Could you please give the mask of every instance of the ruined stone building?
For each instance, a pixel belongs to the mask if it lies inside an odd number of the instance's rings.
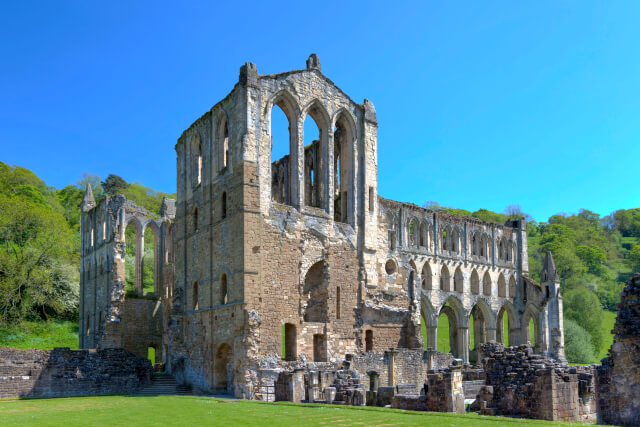
[[[389,348],[412,349],[436,348],[438,317],[444,313],[449,317],[451,352],[466,363],[477,360],[476,348],[483,342],[509,340],[510,345],[533,342],[537,353],[560,360],[564,358],[561,296],[554,261],[548,254],[539,284],[529,278],[526,227],[524,219],[497,225],[381,198],[377,190],[377,116],[371,101],[355,102],[322,73],[317,55],[310,55],[305,69],[261,76],[252,62],[241,66],[238,82],[229,94],[187,128],[177,141],[177,200],[164,200],[160,215],[155,215],[118,196],[108,197],[96,205],[89,187],[82,206],[82,236],[80,342],[82,348],[122,347],[145,357],[149,346],[177,379],[206,391],[225,391],[252,399],[261,369],[291,363],[338,363],[348,354],[381,353]],[[289,154],[280,159],[272,158],[271,117],[273,108],[280,108],[288,118]],[[154,234],[154,290],[144,293],[142,282],[143,236],[149,228]],[[126,227],[133,227],[136,241],[135,289],[126,291],[125,274]],[[309,115],[319,129],[319,139],[305,146],[304,122]],[[427,344],[421,337],[421,316],[427,328]],[[469,342],[472,316],[475,342]]]

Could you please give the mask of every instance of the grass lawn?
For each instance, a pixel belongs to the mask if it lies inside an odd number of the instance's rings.
[[[0,401],[0,418],[2,426],[47,425],[53,426],[62,425],[66,426],[113,425],[121,426],[144,425],[157,425],[268,426],[343,425],[374,425],[485,426],[520,425],[559,425],[576,426],[581,424],[569,423],[554,423],[541,421],[494,417],[483,417],[473,414],[466,415],[405,411],[380,408],[298,404],[286,403],[267,403],[237,400],[225,400],[202,397],[160,396],[129,397],[124,396],[92,397]]]
[[[72,349],[78,349],[78,324],[74,321],[25,321],[17,324],[7,325],[0,325],[0,346],[5,346],[24,349],[29,349],[33,348],[42,349],[51,349],[55,347],[68,347]]]

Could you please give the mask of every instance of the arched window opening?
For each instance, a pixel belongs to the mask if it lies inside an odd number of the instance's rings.
[[[222,219],[225,219],[227,216],[227,193],[225,192],[222,193],[221,202],[221,215]]]
[[[154,365],[156,364],[156,350],[154,347],[150,346],[147,350],[147,357],[153,366]]]
[[[422,288],[426,290],[431,290],[432,288],[432,274],[431,269],[428,262],[425,262],[422,268]]]
[[[447,235],[448,234],[446,229],[445,229],[442,234],[442,244],[441,242],[442,250],[444,251],[448,250],[448,246]]]
[[[93,247],[94,247],[94,230],[92,227],[90,234],[90,246]]]
[[[315,264],[310,268],[305,277],[304,288],[304,295],[307,302],[304,312],[304,321],[309,322],[328,322],[328,277],[325,264],[322,261]]]
[[[470,353],[470,361],[474,363],[478,363],[478,351],[481,344],[485,343],[487,338],[486,331],[486,319],[481,309],[477,305],[472,308],[469,325]]]
[[[305,118],[304,125],[304,164],[305,168],[304,179],[304,184],[305,206],[322,207],[322,163],[322,141],[325,136],[323,132],[327,131],[318,123],[320,114],[318,108],[314,106],[309,112]]]
[[[440,281],[440,290],[443,291],[448,292],[451,290],[450,287],[450,275],[448,270],[446,266],[443,266],[441,270]]]
[[[107,239],[106,232],[106,221],[103,221],[102,224],[102,239],[103,241]]]
[[[511,311],[507,310],[507,305],[504,305],[500,310],[498,314],[497,321],[497,338],[498,342],[502,343],[506,346],[509,346],[512,341],[511,336],[510,325],[513,319]]]
[[[416,231],[416,225],[414,220],[411,220],[409,224],[409,246],[413,247],[414,246],[416,245],[416,235],[415,237]]]
[[[365,333],[365,351],[368,352],[373,351],[373,331],[368,329]]]
[[[228,303],[228,295],[227,278],[226,274],[221,275],[220,294],[220,305],[224,305]]]
[[[391,250],[395,250],[396,236],[395,231],[391,230],[388,233],[388,239],[389,249]]]
[[[458,342],[458,323],[454,309],[448,302],[441,310],[438,320],[437,335],[437,351],[444,353],[451,353],[454,357],[458,357],[459,353]]]
[[[500,240],[498,244],[498,259],[500,260],[504,260],[504,247],[503,240]]]
[[[420,226],[420,230],[419,234],[420,238],[419,245],[421,247],[425,247],[426,245],[426,228],[424,223],[421,223]]]
[[[340,311],[341,301],[340,287],[337,287],[336,292],[336,319],[340,319],[341,315]]]
[[[132,221],[126,226],[125,233],[125,294],[128,296],[134,296],[138,294],[137,266],[137,259],[136,257],[138,238],[137,228]],[[141,282],[139,287],[142,287]]]
[[[142,264],[142,285],[143,295],[153,295],[155,292],[155,274],[156,270],[155,259],[156,240],[155,231],[151,226],[146,226],[144,233],[144,248]]]
[[[352,150],[354,143],[355,134],[351,120],[347,116],[343,111],[338,117],[335,124],[333,137],[334,141],[334,171],[334,220],[342,222],[347,222],[348,218],[348,202],[350,190],[349,186],[350,182],[349,175],[350,168],[352,164]],[[369,187],[369,211],[372,212],[374,208],[373,191],[373,187]]]
[[[462,273],[460,267],[458,267],[455,272],[454,275],[454,286],[455,292],[463,293],[464,291],[464,287],[463,282],[464,282]]]
[[[224,126],[223,147],[223,167],[225,168],[229,166],[229,135],[228,124],[226,120],[225,121]]]
[[[89,336],[90,334],[90,315],[87,315],[86,320],[86,336]]]
[[[395,262],[396,261],[389,259],[385,264],[385,271],[387,275],[391,275],[395,273],[397,270],[397,266]]]
[[[452,238],[451,239],[451,251],[457,253],[459,248],[459,232],[457,228],[454,228],[451,234]]]
[[[293,111],[282,100],[273,107],[271,113],[271,126],[270,130],[271,140],[271,166],[272,188],[272,200],[278,203],[287,204],[291,204],[290,195],[290,183],[292,166],[290,160],[290,154],[291,146],[294,144],[292,132],[292,121],[288,118],[292,116]]]
[[[484,276],[483,277],[483,294],[486,296],[491,296],[491,289],[492,285],[491,280],[489,273],[490,272],[485,272]]]
[[[293,361],[297,359],[297,339],[296,326],[290,323],[285,323],[282,328],[283,344],[283,352],[282,356],[284,360]]]
[[[198,207],[194,207],[193,216],[193,233],[198,232],[199,228]]]
[[[536,324],[533,318],[533,316],[529,316],[529,320],[527,324],[528,325],[527,330],[528,328],[528,341],[534,349],[537,345],[537,337]]]
[[[198,287],[198,283],[197,281],[193,283],[192,290],[192,302],[193,310],[198,310],[199,308],[199,304]]]
[[[194,134],[191,139],[191,183],[193,187],[197,186],[201,183],[202,171],[202,157],[201,142],[200,137],[196,134]]]
[[[471,293],[474,295],[478,295],[480,292],[480,286],[479,277],[477,272],[475,268],[472,271],[470,280],[471,284]]]
[[[506,284],[504,276],[501,272],[498,279],[498,295],[500,298],[504,298],[507,296],[506,293]]]

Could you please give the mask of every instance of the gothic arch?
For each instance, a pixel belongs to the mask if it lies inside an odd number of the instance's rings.
[[[332,168],[334,176],[333,183],[334,215],[334,219],[343,222],[353,222],[353,218],[349,214],[353,208],[350,204],[351,196],[355,190],[351,174],[354,167],[353,161],[356,143],[356,127],[355,122],[351,114],[344,108],[340,108],[332,120],[333,138],[333,149]]]
[[[448,269],[446,265],[443,265],[441,269],[440,280],[440,290],[442,291],[449,292],[451,291],[450,286],[450,274]]]
[[[516,296],[516,288],[517,288],[516,284],[515,275],[512,274],[509,279],[508,296],[510,298],[515,298]]]
[[[455,271],[454,276],[454,291],[459,293],[463,293],[464,291],[464,278],[461,270],[459,266],[458,266]]]
[[[432,273],[431,268],[428,261],[423,264],[421,276],[422,280],[422,288],[425,290],[432,290]]]
[[[474,295],[479,295],[480,293],[480,280],[476,269],[474,268],[471,273],[470,281],[471,285],[471,293]]]
[[[496,340],[503,344],[509,343],[510,346],[517,344],[517,338],[513,332],[518,329],[517,319],[515,313],[515,308],[511,302],[505,301],[503,305],[500,308],[498,312],[496,324]],[[508,330],[504,330],[504,315],[507,314],[507,320]],[[508,337],[508,341],[504,340]]]

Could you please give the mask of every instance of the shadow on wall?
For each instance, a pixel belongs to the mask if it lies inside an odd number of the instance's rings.
[[[152,367],[150,362],[123,349],[77,350],[66,348],[58,348],[51,350],[24,350],[2,347],[0,351],[0,398],[17,397],[60,397],[76,395],[115,394],[123,394],[135,392],[139,387],[151,383]]]

